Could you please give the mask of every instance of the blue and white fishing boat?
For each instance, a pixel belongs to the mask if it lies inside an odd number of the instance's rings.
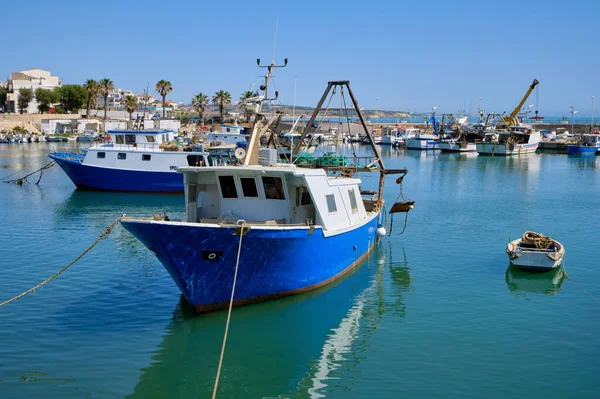
[[[427,123],[431,122],[432,123],[434,134],[417,134],[412,138],[406,140],[406,148],[412,150],[439,150],[439,136],[438,123],[435,117],[435,113],[432,113],[427,122]]]
[[[122,225],[155,254],[170,274],[187,300],[200,313],[226,308],[229,304],[234,286],[234,272],[237,276],[233,305],[238,306],[309,291],[334,281],[357,265],[386,233],[383,225],[383,189],[385,174],[406,173],[406,170],[390,170],[385,168],[362,116],[356,108],[375,155],[375,162],[369,167],[334,167],[330,170],[301,168],[293,164],[277,163],[277,150],[273,148],[259,148],[260,136],[268,131],[275,120],[266,122],[263,114],[258,113],[246,154],[243,148],[237,155],[242,165],[179,168],[185,179],[186,221],[172,221],[167,218],[141,219],[122,218]],[[366,193],[360,191],[361,181],[354,173],[375,170],[380,172],[379,191]],[[321,100],[293,152],[298,153],[322,106]],[[348,81],[330,82],[323,98],[337,85],[344,85],[356,106]],[[262,89],[266,92],[272,71],[276,66],[271,64]],[[333,177],[329,174],[332,170],[343,172]],[[364,199],[361,194],[370,195]]]
[[[567,150],[567,154],[594,154],[600,152],[600,134],[583,134],[580,143],[572,145],[568,145]]]
[[[183,151],[184,147],[168,144],[175,139],[175,133],[171,130],[114,130],[108,132],[108,140],[91,147],[83,154],[58,152],[51,152],[49,156],[57,162],[77,187],[83,189],[110,191],[130,191],[175,193],[184,191],[183,178],[176,170],[184,166],[206,166],[214,163],[211,157],[197,145],[186,148],[191,151]]]
[[[243,133],[245,132],[245,128],[239,124],[237,119],[233,125],[226,124],[222,124],[220,132],[209,132],[207,135],[207,139],[208,143],[212,146],[233,145],[238,145],[238,143],[247,143],[247,139],[249,138],[249,134]]]

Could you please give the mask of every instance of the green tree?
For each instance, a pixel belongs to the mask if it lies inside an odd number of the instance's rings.
[[[0,108],[4,108],[6,103],[7,93],[8,95],[8,90],[6,87],[0,86]]]
[[[239,99],[240,102],[244,102],[247,99],[256,96],[257,94],[250,90],[243,92]],[[247,122],[249,121],[252,114],[250,110],[246,109],[244,109],[244,113],[246,121]]]
[[[99,92],[104,98],[104,119],[106,122],[107,116],[107,106],[108,96],[111,91],[114,90],[114,82],[108,78],[104,78],[98,82],[99,88]]]
[[[172,86],[171,82],[165,80],[161,80],[156,83],[156,87],[155,88],[157,93],[158,93],[162,96],[163,118],[164,120],[165,116],[165,103],[167,94],[172,91]]]
[[[38,104],[38,110],[40,113],[44,113],[48,112],[52,104],[60,102],[60,97],[56,91],[48,89],[38,88],[35,91],[35,98]]]
[[[29,104],[33,99],[33,93],[32,89],[26,88],[24,88],[19,90],[18,98],[17,100],[17,104],[20,114],[23,114],[27,109],[29,105]]]
[[[125,108],[128,113],[129,113],[130,119],[131,121],[132,117],[132,113],[136,111],[138,107],[138,102],[136,97],[131,95],[128,95],[125,99]]]
[[[212,99],[213,104],[218,105],[219,107],[219,111],[222,124],[224,122],[224,118],[225,110],[226,105],[231,104],[231,97],[230,93],[223,90],[218,91],[220,92],[215,93],[215,94]]]
[[[64,111],[67,113],[76,112],[86,103],[88,99],[88,95],[86,91],[82,86],[74,84],[69,85],[65,85],[61,86],[59,90],[60,96],[60,102]]]
[[[205,109],[209,106],[209,97],[202,93],[200,93],[198,94],[192,98],[192,105],[194,109],[199,115],[200,121],[201,119],[202,124],[204,124],[204,117],[203,117]]]
[[[92,79],[88,79],[83,86],[87,93],[88,97],[86,107],[86,117],[89,118],[91,106],[92,102],[95,102],[100,90],[99,83]]]

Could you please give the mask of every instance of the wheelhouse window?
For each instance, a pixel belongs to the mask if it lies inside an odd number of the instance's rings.
[[[115,140],[116,144],[124,144],[124,136],[122,135],[116,135],[116,136]]]
[[[244,197],[248,197],[257,198],[258,196],[258,190],[257,190],[255,178],[251,177],[242,177],[244,178],[240,178],[241,185]]]
[[[263,176],[262,179],[263,184],[266,198],[269,199],[285,200],[285,195],[282,180],[280,177],[275,177]]]
[[[136,136],[134,135],[125,135],[125,144],[131,145],[136,143]]]
[[[126,155],[128,154],[125,153],[118,153],[117,159],[118,158],[119,160],[123,160],[126,159]]]
[[[155,141],[155,137],[151,135],[147,135],[146,137],[146,141],[149,143],[154,143]]]
[[[98,152],[97,154],[97,158],[104,159],[106,156],[105,152]]]
[[[233,176],[219,176],[219,181],[221,192],[223,198],[238,198],[237,190],[235,185],[235,181]]]
[[[310,194],[306,188],[307,187],[297,187],[296,190],[296,206],[312,205],[312,201],[310,195]]]
[[[337,210],[335,198],[333,194],[329,194],[331,195],[326,195],[326,199],[329,213],[333,213],[337,212]]]
[[[352,189],[348,191],[352,212],[353,214],[358,212],[358,209],[356,197],[354,189]]]
[[[149,154],[142,154],[142,161],[150,161],[151,159],[151,155]]]
[[[198,167],[205,166],[205,163],[204,156],[200,155],[188,155],[187,158],[188,166],[196,166]]]

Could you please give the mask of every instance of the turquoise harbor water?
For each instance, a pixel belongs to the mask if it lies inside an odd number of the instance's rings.
[[[405,197],[416,200],[405,234],[389,236],[363,265],[343,280],[312,293],[234,309],[218,397],[285,398],[445,397],[466,398],[597,397],[600,390],[600,302],[600,277],[596,246],[599,220],[600,158],[542,154],[508,158],[406,152],[383,148],[387,167],[409,167],[404,186]],[[226,315],[225,311],[197,317],[181,303],[178,289],[153,255],[119,226],[110,235],[68,271],[38,291],[0,309],[0,398],[209,398],[216,371]],[[183,196],[78,192],[59,167],[46,171],[39,185],[0,184],[0,212],[3,232],[0,242],[0,301],[16,295],[48,277],[79,255],[120,214],[146,216],[165,211],[173,218],[183,217]],[[562,279],[559,274],[532,275],[509,269],[504,249],[507,241],[530,229],[548,234],[562,241],[566,248],[565,267],[572,280]],[[0,145],[0,178],[28,166],[46,163],[49,144]],[[388,206],[395,200],[398,190],[391,175],[385,190]],[[395,216],[394,233],[402,231],[404,218]],[[364,188],[376,186],[376,176],[364,178]]]

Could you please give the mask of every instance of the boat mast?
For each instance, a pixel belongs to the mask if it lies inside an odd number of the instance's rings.
[[[365,167],[361,168],[355,167],[355,171],[371,172],[376,171],[380,171],[379,187],[377,199],[377,206],[383,206],[383,192],[385,177],[386,174],[406,173],[407,169],[386,169],[372,135],[368,129],[364,118],[357,101],[350,87],[349,81],[330,81],[325,91],[300,137],[294,148],[293,153],[299,153],[301,145],[312,127],[314,122],[322,108],[325,101],[332,89],[337,86],[346,86],[353,105],[356,111],[365,135],[367,136],[370,146],[375,156],[375,160]],[[378,163],[378,168],[374,167]]]
[[[274,68],[282,68],[288,65],[288,59],[285,57],[283,65],[275,65],[274,60],[268,65],[260,65],[260,59],[257,59],[257,64],[259,68],[267,68],[267,73],[264,78],[265,78],[264,84],[260,86],[260,90],[264,93],[258,97],[256,108],[254,110],[256,114],[253,128],[248,146],[248,151],[243,161],[243,165],[245,166],[258,164],[258,151],[260,144],[260,136],[268,130],[278,118],[274,118],[269,122],[266,121],[263,112],[262,114],[263,102],[275,100],[278,98],[278,91],[275,92],[275,98],[268,98],[268,87]]]

